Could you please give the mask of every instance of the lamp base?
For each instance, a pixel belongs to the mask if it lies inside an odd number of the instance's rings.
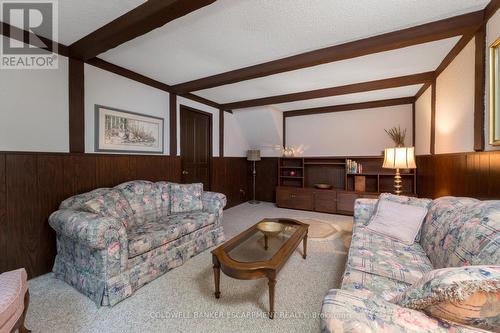
[[[394,178],[394,194],[399,195],[403,194],[402,193],[402,180],[399,169],[396,169],[396,174]]]
[[[255,204],[259,204],[260,202],[261,201],[254,200],[250,200],[249,203],[253,205]]]

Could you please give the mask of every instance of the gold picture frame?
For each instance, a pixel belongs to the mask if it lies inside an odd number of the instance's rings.
[[[496,146],[500,146],[500,71],[500,38],[499,38],[490,45],[489,53],[490,57],[489,74],[489,84],[490,94],[489,101],[490,107],[489,132],[490,144]]]

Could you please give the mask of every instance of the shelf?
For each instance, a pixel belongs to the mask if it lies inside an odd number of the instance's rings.
[[[281,169],[303,169],[303,167],[299,166],[280,166]]]
[[[279,177],[281,178],[294,179],[302,179],[305,177],[293,176],[284,176],[280,175]]]
[[[347,163],[337,162],[304,162],[305,165],[340,165],[345,166],[346,164]]]
[[[397,174],[393,173],[347,173],[347,175],[360,176],[391,176],[393,177]],[[400,174],[400,176],[413,176],[416,174]]]

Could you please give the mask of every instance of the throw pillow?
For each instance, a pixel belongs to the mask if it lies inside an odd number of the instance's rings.
[[[386,200],[379,200],[376,211],[366,228],[371,231],[388,237],[409,245],[413,244],[423,221],[427,213],[427,208],[398,203]]]
[[[170,209],[172,213],[181,213],[185,212],[198,211],[203,209],[202,199],[203,187],[203,183],[196,183],[194,184],[170,184],[170,201],[171,199]]]
[[[410,287],[392,299],[391,302],[411,309],[422,310],[432,316],[483,329],[500,332],[500,266],[484,266],[471,266],[444,268],[431,271],[427,273]]]
[[[128,202],[124,196],[122,196],[120,192],[116,190],[110,190],[104,194],[87,201],[83,205],[83,210],[102,216],[109,216],[120,220],[127,229],[132,226],[132,222],[133,214],[132,210]]]
[[[431,199],[419,198],[400,195],[396,195],[389,193],[382,193],[379,197],[379,199],[391,201],[409,205],[423,207],[427,209],[429,209],[430,205],[431,205],[432,201]],[[415,240],[416,242],[420,242],[421,234],[421,230],[419,230]]]

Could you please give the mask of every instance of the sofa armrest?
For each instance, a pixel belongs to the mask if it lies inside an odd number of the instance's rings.
[[[378,199],[356,199],[354,206],[354,227],[359,227],[366,226],[368,223],[376,208],[377,202],[378,204]]]
[[[217,214],[221,213],[224,207],[226,206],[227,200],[225,195],[221,193],[205,191],[202,195],[203,210],[212,213]]]
[[[88,212],[69,210],[58,210],[49,216],[49,224],[56,232],[64,236],[88,247],[94,249],[107,249],[110,244],[119,241],[127,240],[126,230],[123,224],[119,221],[110,217],[102,217]]]
[[[388,332],[434,332],[438,333],[451,332],[471,333],[474,332],[485,332],[485,331],[468,326],[446,322],[428,316],[423,312],[402,307],[387,301],[366,290],[362,291],[352,291],[332,289],[328,292],[323,301],[321,316],[321,333],[338,333],[347,332],[351,333]]]

